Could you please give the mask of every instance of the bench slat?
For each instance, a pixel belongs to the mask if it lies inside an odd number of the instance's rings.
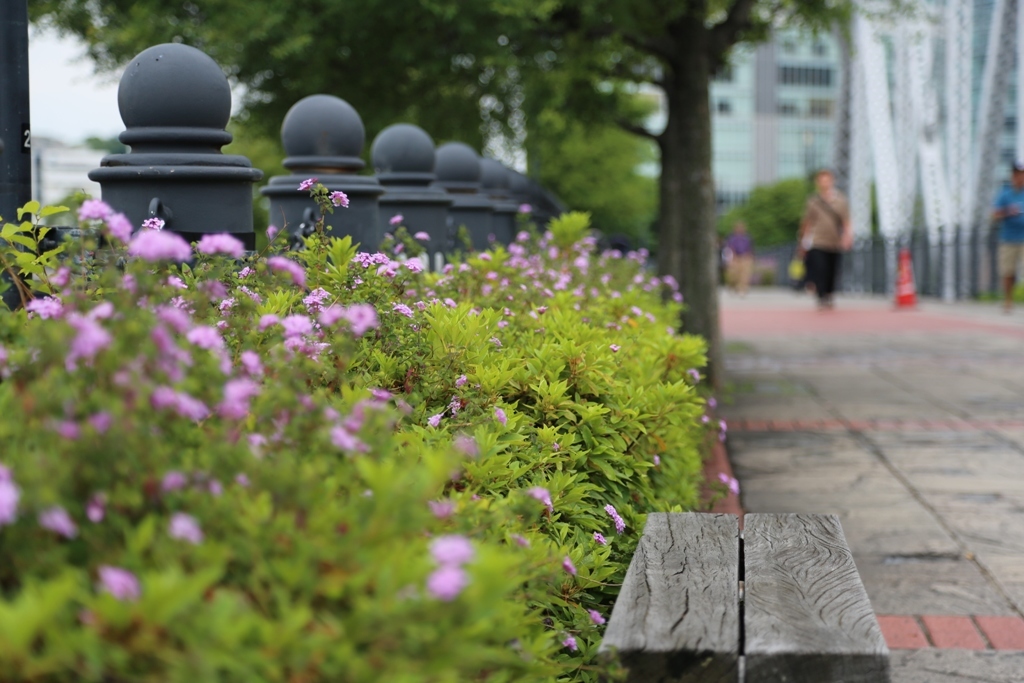
[[[673,682],[734,683],[738,682],[738,650],[739,646],[738,607],[739,553],[738,522],[736,516],[692,513],[651,513],[613,609],[601,650],[617,650],[621,663],[630,670],[629,681],[633,683]]]
[[[744,522],[745,588],[745,683],[842,681],[846,683],[877,683],[889,680],[888,650],[844,537],[838,518],[834,515],[815,515],[747,514]]]

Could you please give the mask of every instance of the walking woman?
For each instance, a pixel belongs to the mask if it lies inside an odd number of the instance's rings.
[[[816,193],[807,202],[798,237],[800,252],[806,252],[805,258],[808,282],[812,285],[817,295],[819,309],[830,309],[834,307],[833,297],[839,278],[841,253],[852,248],[852,231],[847,200],[834,186],[834,176],[829,169],[821,169],[815,176]]]

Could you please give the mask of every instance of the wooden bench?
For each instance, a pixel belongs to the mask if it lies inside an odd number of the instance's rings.
[[[747,514],[742,534],[734,515],[691,513],[651,513],[610,618],[601,650],[615,656],[629,671],[629,683],[783,683],[877,683],[890,681],[889,653],[836,516],[797,514]]]

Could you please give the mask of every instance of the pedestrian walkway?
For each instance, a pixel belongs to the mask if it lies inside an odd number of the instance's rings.
[[[724,292],[721,299],[727,375],[721,410],[729,424],[728,453],[741,487],[741,504],[747,512],[838,513],[862,578],[891,650],[896,683],[941,683],[956,681],[1024,682],[1024,307],[1007,317],[996,304],[923,302],[916,310],[894,310],[891,302],[875,298],[840,297],[835,310],[819,312],[810,297],[781,290],[760,290],[742,299]]]

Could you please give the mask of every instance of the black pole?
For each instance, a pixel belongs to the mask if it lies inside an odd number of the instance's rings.
[[[28,13],[26,0],[1,0],[0,5],[0,151],[0,214],[4,221],[16,221],[17,209],[31,199],[31,148],[28,51]]]

